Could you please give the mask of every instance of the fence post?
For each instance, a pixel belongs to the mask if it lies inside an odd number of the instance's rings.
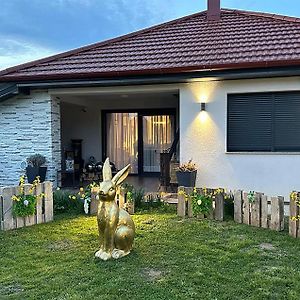
[[[13,195],[13,189],[10,187],[5,187],[2,189],[3,217],[3,230],[8,230],[13,229],[15,228],[15,224],[14,219],[12,213],[12,209],[13,203],[11,198]]]
[[[248,198],[248,194],[247,192],[243,192],[242,196],[243,206],[243,223],[249,225],[251,224],[251,220],[250,205]]]
[[[21,228],[25,226],[25,218],[23,217],[16,217],[15,220],[16,224],[16,228]],[[17,187],[11,187],[13,191],[14,196],[15,195],[19,195],[21,192],[21,187],[19,186],[15,186]]]
[[[224,220],[224,194],[222,193],[218,193],[215,198],[215,212],[214,217],[215,215],[215,220],[222,221]]]
[[[294,199],[293,200],[291,196],[290,198],[290,213],[289,230],[289,234],[293,237],[295,238],[300,237],[299,233],[300,229],[299,227],[300,223],[297,219],[297,221],[294,221],[290,218],[293,217],[297,217],[299,214],[299,207]],[[297,198],[299,195],[299,193],[297,193]]]
[[[53,219],[53,196],[52,183],[50,182],[44,182],[43,184],[44,188],[44,192],[45,196],[44,198],[45,208],[44,221],[47,222],[52,221]]]
[[[123,188],[119,187],[117,193],[118,191],[119,207],[120,208],[122,208],[123,210],[125,203],[125,190]]]
[[[253,204],[252,202],[251,205],[251,225],[256,227],[260,227],[261,225],[261,193],[255,193],[254,200]]]
[[[37,199],[36,212],[36,224],[44,223],[43,222],[42,205],[43,199],[44,198],[40,197]],[[36,186],[35,194],[38,195],[42,194],[43,192],[42,185],[41,183]]]
[[[181,186],[181,187],[178,188],[178,200],[177,211],[177,215],[184,218],[186,214],[186,205],[185,192],[185,188]]]
[[[34,215],[30,216],[26,216],[25,219],[25,226],[31,226],[35,224],[36,219]],[[29,195],[30,193],[29,191],[31,187],[31,184],[25,184],[24,187],[24,191],[25,195]]]
[[[265,195],[261,195],[261,227],[264,228],[269,228],[268,215],[268,197]]]
[[[194,217],[192,206],[192,201],[190,197],[188,197],[188,209],[187,214],[188,212],[188,217],[190,218]],[[193,192],[193,188],[192,187],[188,187],[184,190],[187,192],[185,193],[189,195]]]
[[[238,223],[243,223],[243,219],[242,210],[243,212],[242,196],[243,192],[241,190],[237,190],[234,195],[234,221]]]
[[[279,196],[280,197],[271,197],[271,222],[270,229],[278,231],[280,231],[284,229],[284,198]]]

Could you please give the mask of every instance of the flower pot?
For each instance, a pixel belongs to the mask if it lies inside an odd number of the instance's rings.
[[[26,174],[28,182],[28,183],[32,184],[34,180],[35,180],[38,175],[39,177],[39,168],[37,167],[28,166],[26,169]]]
[[[28,182],[28,183],[32,184],[33,182],[36,178],[38,175],[40,178],[40,182],[44,182],[45,180],[47,169],[47,167],[36,167],[28,166],[26,169],[26,174]]]
[[[178,186],[191,187],[195,187],[195,186],[197,171],[187,172],[183,172],[177,171],[176,174],[177,179],[178,183]]]
[[[39,167],[39,170],[40,182],[44,182],[46,178],[47,167],[43,166],[45,167]]]

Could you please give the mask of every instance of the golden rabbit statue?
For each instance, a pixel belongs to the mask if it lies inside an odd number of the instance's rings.
[[[97,218],[100,241],[100,250],[95,253],[95,257],[106,261],[107,260],[112,258],[117,259],[125,256],[129,254],[132,248],[135,232],[135,226],[133,221],[129,214],[124,210],[118,207],[115,201],[116,190],[119,185],[125,180],[129,173],[130,165],[127,166],[119,172],[112,178],[112,173],[110,165],[109,158],[107,158],[103,167],[103,182],[101,182],[99,192],[99,202]]]

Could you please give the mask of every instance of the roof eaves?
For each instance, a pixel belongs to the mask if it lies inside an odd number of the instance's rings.
[[[135,70],[123,71],[101,72],[97,72],[91,73],[92,72],[80,73],[70,73],[48,75],[38,75],[6,76],[0,77],[0,82],[17,82],[35,80],[48,80],[71,79],[96,78],[111,78],[116,76],[121,77],[131,76],[154,75],[176,74],[183,73],[194,72],[209,71],[228,70],[247,69],[262,68],[277,67],[300,66],[300,60],[280,60],[276,61],[264,61],[241,63],[208,65],[181,67],[170,68],[152,69]]]

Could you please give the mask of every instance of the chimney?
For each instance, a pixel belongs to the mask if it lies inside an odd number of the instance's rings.
[[[221,8],[220,4],[220,0],[208,0],[207,18],[208,21],[216,21],[220,20]]]

